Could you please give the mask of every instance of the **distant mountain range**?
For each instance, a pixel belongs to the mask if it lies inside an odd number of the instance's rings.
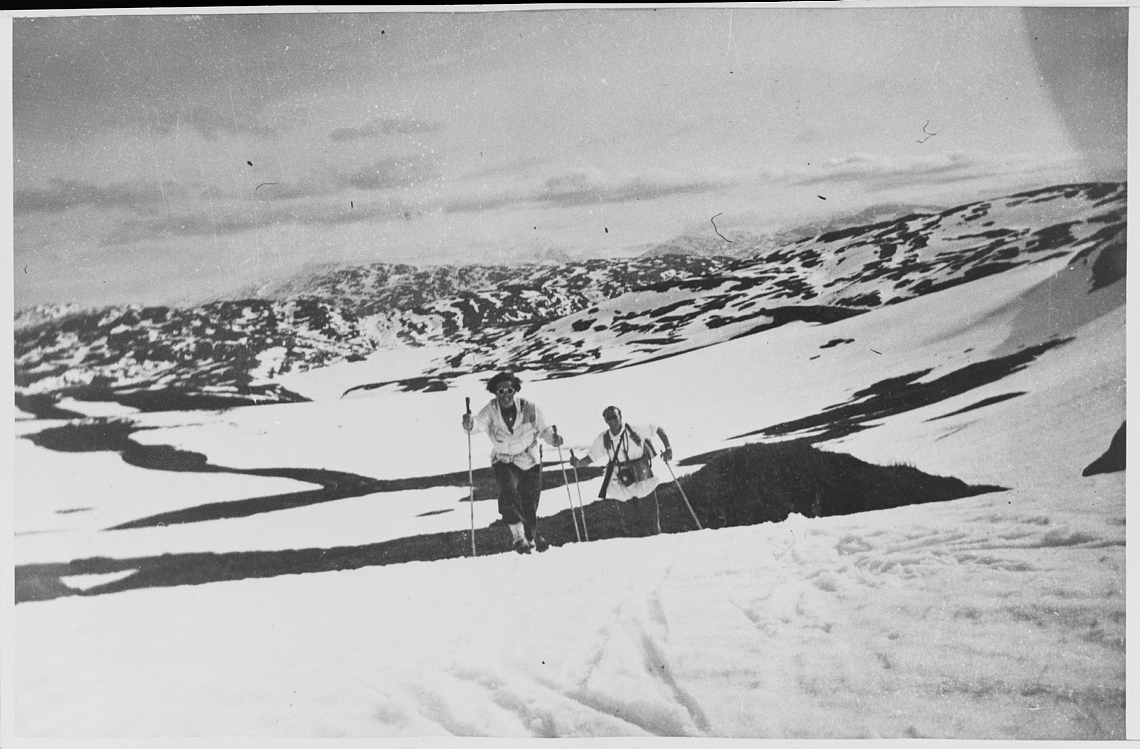
[[[874,205],[855,212],[843,213],[792,228],[766,232],[751,230],[728,229],[718,230],[714,238],[706,232],[699,235],[683,235],[653,246],[640,253],[646,256],[676,255],[724,256],[740,258],[753,257],[796,242],[845,227],[872,224],[911,215],[932,215],[942,211],[941,207],[896,203]]]
[[[1107,285],[1124,273],[1127,189],[1123,182],[1055,186],[941,210],[912,206],[876,206],[845,221],[831,220],[784,235],[727,234],[730,241],[685,237],[656,246],[637,257],[523,264],[420,267],[386,264],[328,269],[248,290],[246,296],[187,308],[124,306],[93,310],[49,306],[23,310],[16,316],[15,369],[17,404],[26,411],[49,415],[62,397],[114,401],[146,410],[208,408],[303,399],[274,380],[280,374],[364,358],[382,348],[446,344],[463,353],[441,356],[418,377],[362,383],[359,388],[445,389],[456,375],[508,366],[556,377],[633,365],[794,322],[825,323],[1058,256],[1093,263],[1097,283]]]

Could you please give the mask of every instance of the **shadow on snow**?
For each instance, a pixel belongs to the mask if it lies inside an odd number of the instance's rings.
[[[243,517],[378,493],[425,489],[446,486],[464,489],[464,500],[470,483],[467,470],[431,476],[384,480],[347,472],[310,468],[284,468],[240,469],[210,464],[206,455],[165,445],[143,445],[131,439],[132,433],[146,429],[124,420],[94,420],[51,428],[25,437],[40,447],[66,452],[118,451],[125,463],[143,468],[176,472],[223,473],[290,479],[318,485],[322,488],[239,500],[209,503],[149,516],[117,525],[106,530],[122,530]],[[476,502],[497,497],[498,488],[490,467],[477,469],[472,472]],[[555,488],[564,484],[561,471],[549,469],[558,464],[548,462],[543,473],[543,489]],[[579,477],[584,480],[601,475],[602,468],[585,467],[579,470]]]
[[[927,475],[909,466],[876,466],[843,454],[818,450],[802,440],[781,443],[745,445],[691,458],[686,464],[706,463],[702,469],[680,480],[702,527],[711,529],[782,521],[792,513],[815,517],[876,510],[921,502],[944,501],[1002,489],[990,486],[970,486],[957,479]],[[339,570],[470,556],[470,531],[462,530],[407,537],[360,546],[218,553],[184,553],[122,559],[96,557],[57,563],[20,565],[15,569],[16,603],[47,600],[63,596],[89,596],[142,588],[178,586]],[[585,505],[586,534],[591,542],[630,535],[625,518],[629,510],[614,500],[597,500]],[[661,528],[667,534],[696,529],[675,482],[658,488]],[[540,519],[540,531],[555,547],[578,541],[579,534],[569,509]],[[510,533],[499,522],[474,530],[479,556],[510,552]],[[70,576],[131,572],[128,576],[81,591],[67,586],[61,579]],[[544,471],[547,489],[561,484],[561,471]]]

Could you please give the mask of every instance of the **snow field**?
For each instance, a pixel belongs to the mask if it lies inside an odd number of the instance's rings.
[[[971,344],[1003,345],[1018,297],[1040,283],[1044,270],[1034,266],[1003,274],[1019,281],[1001,286],[996,276],[825,327],[792,326],[639,367],[566,380],[526,382],[523,395],[534,399],[567,440],[561,454],[582,453],[601,428],[600,410],[607,403],[620,404],[628,418],[657,417],[670,435],[677,459],[725,446],[724,436],[819,411],[886,375],[933,367],[928,379],[964,365]],[[468,530],[471,520],[464,487],[388,492],[246,517],[177,526],[100,532],[118,523],[199,504],[310,489],[316,485],[284,479],[224,474],[167,473],[128,466],[114,453],[59,454],[17,440],[17,525],[17,563],[60,561],[87,556],[138,556],[169,552],[302,548],[370,543],[413,534]],[[1012,486],[1029,481],[1043,486],[1079,471],[1105,449],[1122,411],[1123,351],[1122,309],[1091,322],[1079,339],[1048,352],[1027,371],[931,406],[891,417],[888,429],[880,426],[826,445],[879,464],[905,462],[932,473],[956,476],[970,482]],[[157,428],[137,432],[131,437],[142,444],[165,444],[206,454],[212,464],[234,468],[324,467],[386,480],[467,471],[468,442],[458,423],[463,409],[462,393],[471,393],[473,410],[489,397],[478,378],[468,378],[457,391],[407,394],[382,391],[374,396],[324,402],[243,408],[224,412],[138,414],[136,421]],[[1026,390],[1026,395],[938,421],[927,421],[996,393]],[[938,321],[954,320],[945,309],[961,309],[965,318],[984,322],[960,334],[939,332]],[[544,492],[539,515],[554,514],[569,507],[564,486]],[[473,467],[486,468],[489,445],[484,435],[474,434],[470,445]],[[476,525],[484,527],[498,516],[493,498],[475,502]],[[921,321],[927,340],[915,342],[905,335],[907,317]],[[579,485],[584,502],[594,500],[601,478]],[[858,343],[820,350],[819,345],[834,338],[853,338]],[[675,465],[677,477],[697,469]],[[872,327],[872,316],[895,316]],[[546,460],[557,459],[557,451],[546,445]],[[1071,376],[1078,370],[1084,381],[1075,387]],[[83,530],[80,535],[42,532]],[[1059,451],[1050,436],[1066,441]],[[1002,317],[986,311],[1005,306]]]
[[[56,726],[80,726],[82,735],[525,736],[704,735],[754,737],[1105,737],[1120,729],[1123,636],[1122,529],[1079,540],[1048,523],[1017,523],[990,495],[938,505],[940,517],[890,511],[827,519],[790,518],[787,523],[569,546],[531,557],[509,555],[156,590],[20,605],[17,673],[50,672],[85,663],[67,683],[26,682],[18,692],[22,734],[52,735]],[[156,704],[150,691],[159,683],[164,695]]]
[[[1081,478],[1080,470],[1104,450],[1123,416],[1124,310],[1083,323],[1077,338],[998,382],[905,414],[825,446],[879,463],[907,462],[925,471],[1010,487],[1010,491],[855,515],[566,546],[526,557],[510,554],[26,602],[14,608],[16,735],[52,737],[189,737],[662,736],[780,738],[1120,739],[1124,737],[1125,547],[1124,473]],[[987,358],[1024,334],[1017,316],[1047,274],[1042,263],[826,326],[795,325],[634,368],[563,380],[527,381],[523,390],[576,449],[600,432],[602,406],[619,404],[630,421],[657,420],[671,435],[679,459],[737,442],[730,436],[818,412],[885,378],[932,367],[929,379]],[[16,564],[163,553],[341,546],[470,527],[464,488],[377,494],[244,518],[102,533],[103,524],[174,508],[309,488],[302,482],[227,474],[170,473],[129,467],[112,453],[54,453],[17,440],[18,490]],[[376,393],[353,399],[195,414],[138,414],[137,441],[203,452],[213,464],[237,468],[329,468],[384,479],[467,471],[467,440],[459,425],[465,395],[475,408],[490,397],[475,376],[446,393]],[[1016,389],[1028,394],[938,421],[928,420]],[[564,486],[543,495],[542,515],[566,509]],[[488,442],[479,434],[471,442],[475,468],[487,466]],[[480,527],[495,517],[493,500],[475,503]],[[596,479],[580,487],[587,502],[596,494]],[[855,343],[820,349],[839,337]]]

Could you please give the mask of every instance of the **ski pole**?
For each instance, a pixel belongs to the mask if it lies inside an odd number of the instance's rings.
[[[472,557],[477,555],[476,549],[474,519],[474,494],[471,437],[470,430],[465,430],[467,433],[468,451],[469,467],[469,486],[470,488],[469,499],[471,519],[471,545]],[[471,414],[470,398],[466,397],[466,413],[469,418]]]
[[[578,542],[582,542],[582,539],[574,509],[573,501],[568,479],[562,457],[560,445],[557,446],[559,457],[559,462],[567,491],[571,512],[572,518],[574,522],[575,529]],[[554,435],[557,436],[557,430],[556,426],[552,426],[551,428]],[[583,525],[584,523],[584,515],[583,517]]]
[[[588,530],[586,527],[586,521],[578,474],[576,465],[572,464],[572,469],[575,476],[575,487],[576,487],[579,499],[579,506],[582,517],[583,528],[585,532],[586,540],[589,541]],[[575,457],[572,448],[570,451],[572,461],[574,461]]]
[[[669,462],[663,461],[667,467],[689,511],[697,526],[698,530],[703,529],[684,491],[674,473]]]

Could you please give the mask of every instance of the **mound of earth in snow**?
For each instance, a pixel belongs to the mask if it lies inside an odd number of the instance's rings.
[[[1088,477],[1093,475],[1123,471],[1125,470],[1126,454],[1126,421],[1119,428],[1114,435],[1106,452],[1082,471],[1082,476]]]
[[[779,522],[794,514],[812,517],[843,515],[915,504],[945,501],[1004,489],[994,486],[971,486],[955,478],[928,475],[909,465],[877,466],[845,454],[816,449],[803,440],[774,443],[754,443],[688,459],[687,463],[708,462],[700,470],[681,480],[684,491],[701,523],[708,527],[751,525],[764,522]]]

